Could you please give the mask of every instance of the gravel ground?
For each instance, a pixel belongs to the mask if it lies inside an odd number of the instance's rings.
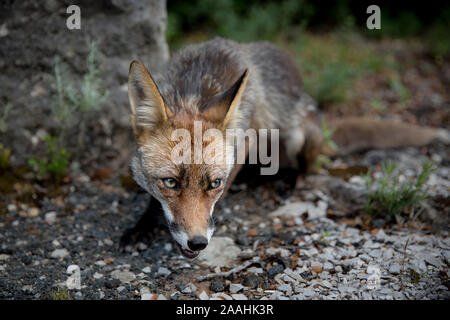
[[[85,176],[65,187],[66,198],[43,199],[40,210],[10,203],[7,214],[0,217],[0,298],[5,299],[229,299],[449,299],[449,278],[450,240],[448,236],[448,220],[438,220],[443,229],[436,231],[423,222],[416,224],[401,224],[385,219],[373,219],[367,228],[363,217],[349,215],[349,207],[357,207],[361,201],[361,179],[356,175],[347,181],[326,175],[317,175],[300,178],[295,189],[288,177],[256,183],[242,176],[216,209],[217,229],[212,241],[196,260],[190,261],[179,255],[174,243],[165,230],[156,230],[151,238],[120,250],[118,244],[123,231],[134,225],[145,208],[148,200],[148,195],[97,181],[88,181]],[[359,159],[357,163],[368,163],[378,157],[404,159],[401,163],[405,172],[414,172],[421,159],[414,148],[400,151],[382,152],[370,152]],[[441,165],[429,180],[434,197],[449,199],[449,164],[441,159]],[[440,210],[440,217],[448,217],[448,206]]]

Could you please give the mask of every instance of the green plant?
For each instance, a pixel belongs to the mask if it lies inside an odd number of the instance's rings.
[[[97,110],[105,105],[108,99],[109,93],[107,90],[103,90],[101,84],[102,82],[100,70],[96,66],[95,58],[97,51],[97,43],[92,41],[89,45],[89,53],[86,61],[87,71],[78,90],[69,83],[65,82],[62,76],[60,68],[60,59],[57,55],[55,59],[54,69],[56,81],[56,93],[55,100],[52,106],[52,113],[55,119],[59,123],[61,127],[69,126],[74,113],[86,114],[92,111]]]
[[[55,300],[71,300],[71,298],[69,294],[68,293],[66,288],[62,289],[58,289],[56,292],[52,292],[51,295],[52,299]]]
[[[42,158],[36,156],[31,158],[28,162],[29,164],[37,174],[38,178],[42,178],[46,175],[49,175],[57,180],[63,178],[67,173],[70,161],[70,153],[66,149],[58,147],[58,140],[56,137],[48,136],[45,139],[47,150],[47,155]]]
[[[419,207],[424,200],[428,198],[428,191],[425,185],[430,175],[434,170],[433,164],[428,162],[424,165],[421,171],[417,176],[414,181],[401,181],[400,174],[396,172],[396,165],[390,161],[382,163],[382,175],[378,180],[374,180],[371,175],[371,169],[364,178],[368,192],[367,196],[368,198],[365,207],[365,211],[375,216],[380,215],[399,215],[407,210],[412,210]]]
[[[393,89],[396,93],[399,98],[399,104],[400,108],[405,108],[406,104],[409,100],[411,96],[410,90],[402,84],[400,80],[396,77],[392,77],[389,82],[391,89]]]
[[[1,144],[0,145],[0,169],[5,169],[10,167],[10,162],[11,150],[7,148],[3,148],[5,147]]]
[[[325,119],[323,119],[321,124],[321,128],[323,137],[324,144],[331,148],[334,152],[338,151],[338,149],[339,149],[337,145],[332,139],[333,133],[334,135],[335,129],[333,128],[329,128],[327,124]]]

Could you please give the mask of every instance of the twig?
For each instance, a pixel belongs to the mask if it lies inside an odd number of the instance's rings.
[[[199,282],[210,279],[216,277],[227,277],[232,274],[243,270],[255,263],[259,260],[254,258],[254,259],[247,261],[240,265],[230,270],[225,272],[213,273],[198,277],[197,280]]]

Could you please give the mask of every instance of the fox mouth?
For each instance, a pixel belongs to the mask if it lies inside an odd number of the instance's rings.
[[[193,259],[197,257],[199,255],[200,251],[194,251],[187,249],[183,248],[182,246],[177,243],[177,245],[180,251],[183,256],[189,259]]]

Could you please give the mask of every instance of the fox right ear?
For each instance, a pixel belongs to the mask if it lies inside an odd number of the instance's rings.
[[[130,66],[128,82],[128,94],[131,107],[131,122],[135,135],[139,135],[143,129],[147,129],[151,130],[161,123],[167,121],[168,117],[173,115],[171,111],[167,106],[155,82],[145,67],[140,63],[136,61],[133,61]]]

